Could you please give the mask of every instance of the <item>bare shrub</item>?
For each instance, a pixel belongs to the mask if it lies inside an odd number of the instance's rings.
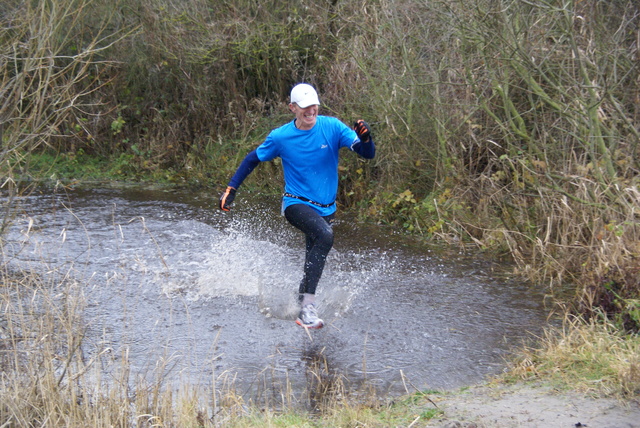
[[[0,171],[4,178],[0,186],[9,197],[2,203],[6,210],[1,231],[8,220],[8,210],[17,191],[16,183],[26,172],[29,153],[43,146],[61,149],[78,145],[82,147],[92,146],[95,134],[92,124],[95,118],[99,118],[106,107],[97,92],[110,83],[104,72],[112,65],[101,58],[101,54],[125,35],[124,31],[115,30],[109,26],[110,13],[89,0],[63,0],[54,2],[18,2],[6,4],[0,16],[0,103],[0,136],[2,143],[0,154]]]

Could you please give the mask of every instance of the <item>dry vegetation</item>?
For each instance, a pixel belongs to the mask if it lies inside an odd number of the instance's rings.
[[[237,416],[244,403],[229,390],[224,394],[220,392],[223,382],[212,387],[183,385],[179,391],[173,391],[163,383],[169,368],[159,360],[154,373],[148,377],[132,372],[126,346],[120,347],[121,356],[107,345],[93,346],[85,340],[86,323],[82,319],[84,303],[82,286],[68,279],[69,272],[58,272],[45,281],[34,275],[10,275],[3,269],[0,286],[2,310],[0,321],[0,367],[2,371],[0,394],[0,421],[6,427],[34,427],[38,426],[85,427],[226,426],[230,417]]]
[[[367,165],[347,156],[342,166],[340,202],[367,220],[396,224],[412,232],[457,245],[471,245],[508,254],[517,264],[519,272],[550,290],[569,314],[580,314],[586,329],[603,319],[605,332],[617,344],[617,331],[636,334],[640,328],[640,206],[638,145],[640,141],[640,9],[635,1],[491,0],[472,2],[453,1],[379,0],[360,2],[334,0],[292,1],[47,0],[42,2],[10,0],[0,4],[0,121],[3,227],[10,221],[11,199],[21,191],[17,183],[34,176],[33,154],[50,154],[79,174],[90,158],[110,159],[110,176],[119,179],[137,178],[141,171],[157,179],[218,188],[224,184],[244,154],[259,143],[269,129],[289,119],[284,107],[290,86],[296,81],[309,81],[319,88],[326,113],[348,121],[362,117],[372,124],[379,150],[376,161]],[[28,425],[41,417],[61,425],[64,418],[94,418],[96,407],[120,409],[122,421],[131,416],[121,391],[95,398],[82,380],[93,368],[77,359],[81,343],[73,317],[79,315],[63,305],[47,325],[39,325],[33,315],[45,309],[25,307],[35,284],[4,273],[3,280],[2,356],[3,374],[2,422],[14,418]],[[266,189],[277,187],[275,166],[265,165],[246,184]],[[147,414],[159,417],[162,395],[137,396],[151,407]],[[12,398],[27,392],[30,398],[20,405]],[[53,396],[61,397],[51,409],[44,404]],[[49,177],[53,170],[39,168],[36,175]],[[624,370],[616,377],[621,385],[628,383]],[[557,342],[550,338],[548,349],[559,351]],[[22,355],[34,356],[26,368]]]
[[[505,379],[528,380],[544,379],[553,385],[562,389],[569,389],[596,396],[635,397],[640,391],[640,339],[636,336],[626,336],[614,325],[607,322],[586,321],[568,316],[561,328],[549,328],[540,339],[536,347],[523,349],[515,360]]]

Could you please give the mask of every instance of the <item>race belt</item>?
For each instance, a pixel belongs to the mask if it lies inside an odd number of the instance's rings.
[[[288,197],[297,199],[314,205],[320,207],[324,208],[328,208],[332,206],[335,202],[333,202],[329,204],[322,204],[318,202],[309,199],[301,196],[297,196],[286,192],[282,195],[285,197]]]

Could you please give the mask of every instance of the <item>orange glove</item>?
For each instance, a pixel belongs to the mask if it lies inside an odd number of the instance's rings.
[[[219,202],[219,206],[221,210],[226,211],[230,211],[231,204],[232,204],[235,197],[236,192],[235,188],[228,186],[225,191],[220,197]]]
[[[361,120],[357,120],[354,124],[354,129],[358,136],[361,142],[365,143],[368,142],[370,137],[371,131],[369,126],[364,120],[360,119]]]

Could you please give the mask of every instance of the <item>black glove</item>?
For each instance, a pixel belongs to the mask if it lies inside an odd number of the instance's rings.
[[[228,186],[225,191],[220,197],[219,202],[219,206],[221,210],[226,211],[230,211],[230,207],[235,197],[236,192],[235,188]]]
[[[371,132],[369,126],[364,120],[360,119],[361,120],[357,120],[354,124],[354,129],[358,136],[360,140],[360,141],[364,143],[369,141],[370,136]]]

